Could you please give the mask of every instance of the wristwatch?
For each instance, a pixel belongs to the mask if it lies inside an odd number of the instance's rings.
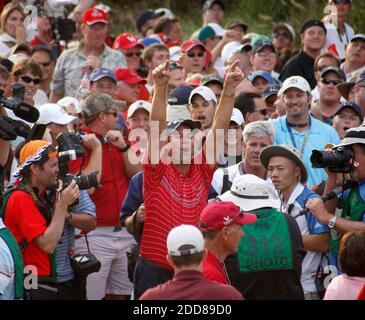
[[[337,218],[338,217],[334,215],[329,221],[328,223],[328,227],[331,229],[333,229],[335,226]]]
[[[72,213],[68,212],[66,214],[65,221],[69,223],[72,219]]]

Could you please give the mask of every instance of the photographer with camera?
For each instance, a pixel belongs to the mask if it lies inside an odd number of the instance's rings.
[[[43,140],[34,140],[24,144],[20,151],[18,170],[13,174],[18,178],[16,186],[6,192],[1,211],[5,224],[11,231],[21,248],[25,266],[37,281],[30,283],[31,287],[26,290],[27,297],[32,300],[57,299],[57,289],[55,259],[54,253],[62,234],[68,211],[68,207],[78,199],[80,194],[79,188],[74,180],[68,187],[61,191],[57,192],[59,170],[58,165],[57,153],[53,147]]]
[[[339,242],[344,234],[348,232],[355,232],[365,230],[365,126],[349,129],[346,133],[345,137],[338,146],[334,147],[331,151],[319,151],[315,150],[311,158],[314,167],[327,167],[328,178],[325,186],[324,193],[327,194],[333,191],[334,199],[324,202],[320,199],[311,199],[306,203],[306,208],[312,212],[315,217],[330,228],[330,239],[329,243],[330,251],[336,260],[334,263],[338,266],[337,259],[339,248]],[[350,174],[351,181],[358,183],[352,185],[341,192],[336,192],[338,173]]]
[[[72,206],[69,211],[61,238],[55,252],[56,263],[57,267],[58,295],[58,299],[77,300],[86,300],[86,275],[81,275],[74,271],[72,267],[71,261],[74,249],[75,227],[84,231],[90,231],[96,228],[96,213],[95,206],[90,197],[87,190],[81,190],[82,186],[79,185],[80,191],[80,197],[77,205]],[[85,135],[80,138],[80,146],[69,145],[67,140],[69,136],[67,125],[76,119],[76,118],[67,114],[64,108],[56,104],[49,103],[40,107],[40,116],[37,123],[46,125],[52,140],[52,145],[59,148],[59,156],[64,151],[68,152],[75,151],[71,148],[82,148],[82,142],[90,149],[94,160],[89,162],[90,168],[84,171],[90,172],[101,169],[101,144],[94,134]],[[59,160],[60,168],[64,163],[65,171],[60,175],[64,182],[67,181],[67,160],[63,162]],[[68,145],[65,148],[64,144]]]

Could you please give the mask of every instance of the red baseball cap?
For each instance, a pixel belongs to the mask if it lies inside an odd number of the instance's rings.
[[[103,23],[107,24],[108,22],[108,16],[106,12],[98,8],[94,7],[92,7],[85,11],[82,17],[82,23],[89,25],[92,25],[96,23]]]
[[[198,46],[202,47],[204,50],[205,51],[206,51],[206,47],[205,46],[201,41],[195,39],[192,39],[184,41],[181,47],[181,53],[185,53],[189,51],[195,47]]]
[[[219,231],[225,227],[234,224],[244,225],[247,224],[252,224],[256,222],[257,218],[255,214],[245,213],[241,211],[240,207],[236,206],[233,202],[227,201],[218,201],[209,203],[202,211],[200,215],[200,230],[205,231],[211,229]]]
[[[113,49],[118,50],[124,50],[136,47],[137,46],[141,46],[139,47],[144,48],[144,46],[143,44],[138,42],[138,38],[132,34],[128,33],[122,33],[124,34],[120,34],[115,40],[113,44]]]
[[[122,81],[128,84],[134,85],[137,84],[146,84],[146,80],[142,78],[136,74],[132,73],[130,69],[128,68],[124,69],[116,69],[115,71],[115,75],[118,81]]]

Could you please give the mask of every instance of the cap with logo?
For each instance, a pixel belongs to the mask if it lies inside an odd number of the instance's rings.
[[[181,256],[192,255],[198,253],[203,252],[205,248],[204,239],[202,234],[200,230],[196,227],[192,225],[181,225],[174,228],[169,232],[167,239],[167,251],[170,256]]]
[[[258,217],[254,214],[246,213],[242,212],[240,208],[232,202],[228,201],[216,201],[208,204],[202,211],[200,215],[200,219],[199,225],[200,229],[204,232],[211,230],[219,231],[228,226],[235,224],[243,225],[256,223]]]
[[[132,34],[128,33],[122,33],[124,34],[120,34],[115,40],[113,44],[113,49],[116,50],[125,50],[133,48],[137,46],[144,48],[144,45],[138,41],[138,38]]]
[[[97,68],[99,69],[94,69],[90,75],[88,77],[89,81],[92,82],[97,81],[103,78],[108,78],[112,80],[116,83],[117,81],[116,77],[113,71],[109,69],[105,68]]]
[[[179,86],[171,91],[169,96],[168,99],[168,105],[188,105],[190,95],[193,90],[194,89],[190,86]]]
[[[277,95],[278,95],[279,92],[281,87],[280,85],[271,85],[273,86],[266,87],[263,93],[263,97],[265,101],[266,100],[272,96]]]
[[[138,100],[136,101],[130,105],[128,109],[127,118],[131,118],[136,111],[139,110],[144,110],[148,112],[150,114],[152,106],[151,103],[148,102],[143,100]]]
[[[214,4],[218,4],[220,5],[222,10],[226,9],[225,8],[224,2],[221,0],[209,0],[205,1],[205,2],[203,6],[202,11],[205,12],[211,8]]]
[[[272,42],[273,41],[267,40],[259,40],[255,42],[253,46],[253,53],[255,53],[259,52],[263,49],[265,48],[269,48],[274,52],[276,53],[276,50]]]
[[[336,67],[332,66],[327,66],[329,67],[324,68],[320,75],[321,79],[322,78],[328,73],[332,72],[337,74],[341,80],[345,81],[346,80],[346,76],[344,72],[340,69]]]
[[[321,20],[316,19],[313,19],[306,21],[303,25],[301,29],[301,34],[302,34],[309,28],[315,26],[321,27],[324,31],[326,34],[327,32],[327,30],[324,24]]]
[[[82,113],[86,121],[90,120],[92,118],[100,113],[105,111],[109,109],[120,110],[126,110],[126,102],[113,100],[111,96],[107,94],[102,93],[100,94],[92,94],[86,97],[81,103]]]
[[[361,122],[363,122],[364,117],[362,112],[360,108],[356,103],[351,101],[348,101],[341,104],[340,105],[336,111],[334,115],[335,116],[341,113],[341,111],[342,111],[347,108],[351,109],[357,114],[360,119]]]
[[[37,121],[38,124],[43,124],[47,125],[51,123],[53,123],[61,125],[66,125],[77,119],[78,118],[68,115],[65,109],[61,106],[57,104],[53,103],[47,103],[39,107],[39,111],[40,115]]]
[[[300,183],[305,184],[308,178],[308,174],[305,166],[301,159],[301,155],[299,151],[295,148],[291,146],[287,145],[270,145],[261,150],[260,156],[260,160],[264,167],[268,169],[269,162],[271,158],[277,156],[286,158],[294,162],[298,166],[300,167],[301,171],[301,176]]]
[[[283,82],[283,83],[282,87],[279,92],[278,95],[280,95],[284,94],[287,90],[291,88],[295,88],[300,90],[304,92],[311,93],[311,89],[309,84],[307,81],[307,80],[300,76],[293,76],[288,78]]]
[[[87,9],[84,13],[82,17],[82,23],[89,25],[92,25],[96,23],[102,23],[107,24],[108,22],[108,17],[106,12],[101,9],[94,7]]]
[[[180,119],[168,123],[167,125],[166,132],[167,135],[171,135],[177,129],[181,126],[186,126],[192,130],[199,129],[201,129],[202,126],[200,121],[196,121],[189,119]]]
[[[279,201],[271,197],[270,184],[266,181],[254,175],[250,174],[244,174],[234,179],[231,189],[217,198],[223,201],[230,201],[237,205],[245,212],[255,210],[266,207],[278,208],[280,206]]]
[[[207,25],[202,28],[199,34],[198,39],[203,42],[204,41],[210,38],[215,37],[223,37],[225,32],[225,31],[219,24],[215,23],[208,23]]]
[[[205,101],[213,101],[217,104],[217,100],[216,96],[213,91],[209,88],[205,86],[200,86],[196,88],[190,93],[189,101],[189,105],[191,103],[193,96],[197,94],[201,96]]]
[[[185,53],[188,52],[194,48],[198,46],[202,48],[205,52],[206,50],[206,48],[204,44],[200,41],[196,39],[192,39],[184,41],[182,45],[181,46],[181,53]]]
[[[124,68],[126,69],[116,69],[115,72],[114,70],[117,81],[122,81],[128,84],[134,85],[139,84],[146,84],[146,80],[136,74],[132,73],[130,69],[128,68]]]

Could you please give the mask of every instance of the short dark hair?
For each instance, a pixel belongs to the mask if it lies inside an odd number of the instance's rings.
[[[339,255],[340,259],[340,265],[343,272],[349,276],[356,277],[365,277],[365,231],[360,231],[362,232],[350,233],[345,234],[341,240]]]
[[[205,251],[197,253],[190,255],[174,256],[170,256],[172,261],[175,266],[179,268],[184,267],[196,266],[201,264],[203,260],[204,252]]]
[[[249,111],[251,113],[255,111],[255,103],[254,99],[262,97],[258,94],[253,92],[245,92],[240,94],[235,98],[234,104],[234,108],[236,108],[240,110],[244,117],[246,117],[246,115]]]
[[[41,46],[36,46],[32,48],[31,56],[32,56],[36,53],[39,52],[43,52],[47,54],[48,54],[49,57],[52,62],[54,60],[52,55],[52,51],[48,48],[44,46],[39,45]]]
[[[328,58],[334,60],[336,62],[337,66],[337,68],[340,68],[341,63],[339,59],[332,53],[328,51],[321,53],[320,55],[316,57],[314,64],[314,71],[318,71],[318,64],[320,60],[324,58]]]
[[[8,80],[9,78],[10,73],[9,72],[6,67],[5,67],[1,65],[0,66],[0,75],[3,79]]]

